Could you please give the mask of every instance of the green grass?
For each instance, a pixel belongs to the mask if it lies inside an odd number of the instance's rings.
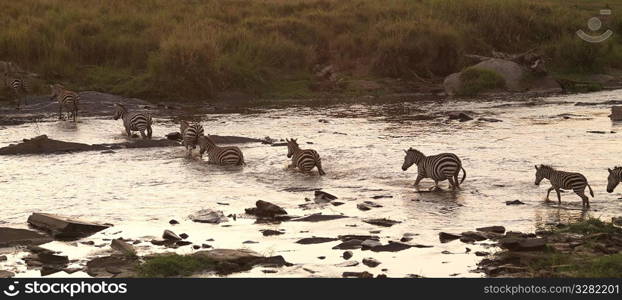
[[[211,259],[203,256],[185,256],[174,254],[166,254],[147,259],[145,262],[138,267],[138,275],[141,277],[154,277],[158,278],[165,277],[171,277],[188,276],[201,271],[211,270],[216,267],[217,263]]]
[[[575,223],[571,223],[556,230],[558,232],[566,232],[582,234],[608,233],[611,234],[622,234],[622,228],[617,227],[610,222],[605,222],[597,218],[589,218],[589,219]]]
[[[586,21],[607,4],[615,11],[622,11],[622,3],[602,0],[397,0],[378,1],[366,0],[341,1],[337,0],[116,0],[107,1],[85,0],[23,0],[0,2],[0,60],[14,61],[27,70],[38,73],[47,82],[63,83],[70,88],[80,90],[91,89],[113,92],[127,96],[180,100],[199,100],[213,98],[221,91],[240,91],[264,97],[308,97],[315,93],[309,90],[315,66],[331,64],[346,78],[393,78],[439,82],[441,78],[469,66],[463,54],[490,55],[491,50],[515,53],[538,47],[548,57],[547,66],[553,72],[583,74],[607,72],[609,67],[622,69],[622,40],[619,33],[603,44],[588,44],[575,37],[576,30],[586,27]],[[622,34],[622,17],[615,13],[604,25]]]
[[[465,96],[474,96],[481,92],[488,90],[501,89],[505,87],[505,79],[495,72],[490,70],[480,69],[471,67],[466,69],[460,74],[461,86],[458,94]]]

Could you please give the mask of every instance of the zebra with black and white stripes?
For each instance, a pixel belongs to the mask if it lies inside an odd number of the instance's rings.
[[[125,106],[119,103],[115,104],[115,111],[113,116],[114,120],[122,119],[125,130],[128,137],[131,137],[131,131],[139,131],[143,139],[146,137],[151,138],[152,136],[152,118],[149,113],[141,112],[129,112]]]
[[[466,179],[466,173],[458,156],[452,153],[445,153],[429,156],[424,155],[423,153],[410,147],[409,149],[404,151],[406,154],[402,168],[403,172],[415,163],[417,165],[418,173],[414,185],[418,186],[421,180],[425,178],[430,178],[434,180],[435,184],[434,188],[439,188],[438,185],[439,181],[448,180],[452,189],[460,188],[460,184]],[[462,181],[458,181],[458,175],[461,169],[463,173]]]
[[[62,120],[62,113],[63,107],[69,114],[70,112],[75,123],[78,112],[78,107],[80,100],[78,93],[70,90],[65,89],[61,84],[55,84],[50,86],[52,93],[50,98],[52,101],[56,100],[59,104],[59,120]]]
[[[20,111],[21,100],[24,99],[24,105],[27,105],[26,97],[27,89],[26,81],[21,78],[10,77],[8,72],[5,72],[4,76],[5,80],[5,86],[12,90],[15,97],[14,101],[16,102],[16,109]]]
[[[546,199],[544,200],[549,201],[550,191],[555,190],[557,194],[559,204],[561,204],[561,197],[560,190],[573,190],[582,200],[583,207],[589,207],[589,198],[584,194],[586,185],[589,189],[591,197],[594,197],[594,194],[590,185],[589,185],[585,176],[579,173],[573,172],[568,172],[556,170],[552,167],[548,165],[541,165],[539,166],[535,165],[536,173],[535,185],[539,185],[541,181],[545,178],[549,180],[552,186],[548,189]]]
[[[608,177],[607,193],[612,193],[617,186],[622,180],[622,167],[616,166],[612,169],[608,169],[609,174]]]
[[[287,157],[292,159],[292,164],[288,167],[296,167],[300,170],[304,172],[308,172],[315,167],[318,169],[319,175],[323,175],[327,174],[323,171],[319,154],[315,150],[309,149],[300,149],[296,139],[286,139],[287,143],[288,151]]]
[[[195,149],[198,142],[199,137],[204,136],[204,131],[203,126],[198,123],[191,124],[186,121],[182,120],[180,123],[180,130],[182,137],[182,143],[186,148],[188,152],[188,156],[191,156],[192,149]]]
[[[212,139],[208,136],[201,135],[198,139],[198,143],[200,147],[200,156],[202,156],[206,151],[208,155],[209,163],[221,165],[243,165],[245,164],[243,155],[241,151],[238,147],[232,146],[226,146],[222,147],[216,145]]]

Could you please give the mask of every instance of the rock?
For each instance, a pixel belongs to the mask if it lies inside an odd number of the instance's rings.
[[[400,221],[396,221],[384,218],[380,218],[382,219],[369,219],[363,220],[363,222],[374,225],[386,227],[390,227],[396,224],[401,223]]]
[[[612,222],[613,224],[618,226],[622,226],[622,217],[612,217]]]
[[[201,246],[199,245],[194,245],[191,247],[195,250],[201,249]]]
[[[40,213],[32,213],[28,219],[28,223],[34,227],[38,228],[50,233],[55,238],[65,239],[68,238],[73,239],[88,236],[96,232],[109,228],[111,226],[88,222],[52,214]]]
[[[4,261],[8,261],[6,260],[8,259],[6,255],[0,255],[0,262]]]
[[[353,240],[354,239],[364,241],[369,239],[370,240],[379,240],[379,238],[378,236],[370,235],[357,235],[351,234],[353,235],[339,235],[338,238],[343,241]]]
[[[341,243],[331,248],[334,249],[348,250],[353,249],[360,249],[362,246],[362,241],[360,240],[353,239]]]
[[[454,234],[452,234],[452,233],[440,232],[439,235],[439,239],[441,243],[446,243],[453,240],[458,239],[462,236]]]
[[[258,265],[266,267],[271,267],[292,266],[292,264],[285,261],[283,257],[281,256],[264,257],[253,251],[246,249],[216,249],[212,250],[195,252],[192,256],[199,256],[216,261],[216,270],[219,274],[224,275],[236,272],[250,270],[253,266]]]
[[[30,252],[35,254],[44,253],[54,253],[54,252],[50,250],[39,246],[33,245],[29,245],[27,248]]]
[[[180,241],[175,242],[175,245],[180,247],[183,246],[191,245],[193,243],[189,241],[184,241],[182,240]]]
[[[371,268],[373,268],[381,264],[382,263],[373,258],[364,258],[362,261],[363,264]]]
[[[345,204],[344,202],[335,201],[331,201],[333,202],[329,202],[334,206],[339,206]]]
[[[359,210],[363,211],[367,211],[372,209],[368,206],[364,204],[360,203],[356,206]]]
[[[345,218],[349,218],[347,216],[341,215],[324,215],[320,213],[316,213],[318,214],[314,214],[300,218],[293,219],[290,221],[295,221],[314,222],[327,221]]]
[[[52,238],[38,233],[34,231],[23,229],[19,229],[3,227],[0,227],[0,247],[9,247],[21,245],[37,245],[47,243],[53,240]]]
[[[176,141],[180,141],[182,140],[182,136],[180,132],[172,132],[166,135],[166,137],[167,139]]]
[[[405,242],[403,243],[409,242],[413,240],[413,238],[409,237],[403,237],[399,240],[402,242]]]
[[[212,248],[212,246],[208,244],[203,244],[202,243],[201,248],[205,249],[208,248]]]
[[[169,221],[169,224],[174,225],[179,224],[179,222],[177,220],[173,219]]]
[[[478,117],[478,121],[487,122],[495,123],[498,122],[503,122],[503,121],[499,119],[491,118],[480,117],[479,119]]]
[[[184,233],[180,234],[179,237],[183,239],[186,239],[190,236],[188,234]]]
[[[364,272],[344,272],[342,273],[342,277],[346,278],[350,277],[361,278],[373,278],[373,274],[370,273],[366,271],[362,271]]]
[[[249,208],[245,210],[247,214],[254,215],[258,217],[267,218],[273,218],[279,215],[287,215],[287,212],[282,208],[276,205],[266,201],[258,200],[255,208]]]
[[[357,207],[359,210],[366,211],[370,210],[372,208],[379,208],[383,207],[383,206],[371,201],[365,201],[362,203],[357,204]]]
[[[64,269],[54,266],[43,266],[41,270],[40,269],[41,276],[45,276],[50,275],[61,271]]]
[[[450,120],[458,120],[461,122],[463,122],[473,120],[473,118],[465,113],[466,112],[449,112],[448,115]]]
[[[486,227],[482,227],[476,228],[477,231],[486,232],[498,233],[502,234],[505,233],[505,227],[501,226],[490,226]]]
[[[233,144],[254,143],[261,143],[265,140],[261,139],[244,137],[234,136],[225,136],[213,135],[209,135],[210,138],[217,144]]]
[[[173,232],[169,230],[165,230],[163,233],[162,238],[166,240],[173,241],[178,241],[183,239],[177,235]]]
[[[612,112],[610,116],[609,116],[612,121],[622,121],[622,106],[612,106],[611,111]]]
[[[384,245],[377,246],[370,248],[371,251],[376,252],[396,252],[408,249],[414,246],[397,242],[389,242],[388,244]]]
[[[113,274],[109,271],[112,271],[119,274],[123,273],[128,275],[123,277],[130,277],[129,274],[136,274],[136,268],[139,262],[137,257],[133,256],[119,255],[110,255],[112,256],[98,257],[93,259],[87,262],[86,267],[86,273],[93,277],[112,277]]]
[[[150,241],[151,243],[152,244],[158,246],[165,246],[170,245],[175,243],[175,240],[158,240],[154,239]]]
[[[313,237],[309,238],[304,238],[297,241],[295,243],[307,245],[308,244],[316,244],[330,242],[340,240],[336,238],[320,237]]]
[[[542,238],[505,238],[500,241],[500,247],[508,249],[512,251],[540,251],[545,249],[546,244],[546,240]]]
[[[317,258],[321,260],[323,260],[327,257],[325,256],[318,256]]]
[[[351,251],[344,251],[342,255],[342,257],[346,260],[347,260],[353,257],[353,252]]]
[[[46,265],[65,265],[69,263],[69,260],[67,256],[50,253],[43,252],[43,253],[36,254],[36,260],[37,260]]]
[[[488,239],[487,238],[485,235],[479,232],[472,231],[469,231],[461,233],[461,237],[471,238],[472,239],[476,241],[480,241]]]
[[[284,234],[283,232],[275,230],[271,230],[267,229],[269,230],[260,230],[261,233],[262,231],[263,236],[269,236],[280,235]]]
[[[314,202],[317,203],[327,203],[332,201],[338,199],[338,197],[323,191],[316,190],[314,193]]]
[[[359,262],[357,261],[347,261],[334,265],[337,267],[354,267],[359,265]]]
[[[134,247],[126,242],[120,239],[113,239],[110,246],[114,249],[120,252],[125,255],[132,256],[136,255],[136,251]]]
[[[393,196],[391,195],[375,195],[370,198],[375,199],[389,198],[393,198]]]
[[[1,270],[0,271],[0,278],[11,278],[15,276],[15,273],[9,271]]]
[[[370,239],[365,239],[361,244],[362,249],[365,250],[380,246],[382,246],[382,245],[378,240]]]
[[[481,251],[477,251],[473,253],[477,256],[487,256],[491,253],[487,252]]]
[[[505,202],[507,206],[508,205],[522,205],[526,204],[519,200],[515,200],[513,201],[507,201]]]
[[[224,212],[208,209],[202,209],[188,216],[189,219],[195,222],[204,223],[219,224],[219,223],[228,221],[228,218],[224,216]]]

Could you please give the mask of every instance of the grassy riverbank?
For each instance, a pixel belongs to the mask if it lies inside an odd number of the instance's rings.
[[[574,34],[577,29],[586,29],[586,21],[608,2],[615,13],[604,24],[615,32],[622,33],[622,19],[615,12],[622,11],[622,4],[611,1],[573,0],[395,0],[383,1],[361,0],[346,1],[328,0],[132,0],[99,1],[95,0],[25,0],[0,2],[0,60],[16,62],[25,69],[38,73],[45,81],[61,82],[77,90],[99,90],[128,96],[176,99],[208,99],[224,91],[238,91],[263,97],[307,97],[323,91],[313,89],[315,67],[332,65],[338,73],[340,92],[355,94],[366,86],[360,80],[379,82],[381,86],[400,86],[406,88],[438,81],[444,76],[462,69],[470,63],[462,55],[467,53],[489,55],[492,50],[515,53],[538,48],[551,59],[547,66],[555,73],[579,75],[607,72],[608,68],[622,68],[622,40],[616,34],[608,43],[592,44],[581,41]],[[350,84],[355,78],[360,84]]]

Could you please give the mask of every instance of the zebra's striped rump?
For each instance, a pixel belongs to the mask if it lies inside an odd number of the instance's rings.
[[[451,187],[457,187],[466,179],[466,172],[462,166],[461,161],[458,156],[452,153],[445,153],[429,156],[424,155],[423,153],[413,148],[404,151],[406,154],[402,168],[404,172],[415,163],[417,165],[418,173],[415,185],[418,185],[419,181],[424,178],[431,178],[437,183],[440,181],[449,180]],[[461,169],[463,172],[463,176],[460,182],[458,182],[458,175]]]
[[[15,98],[14,100],[16,104],[16,107],[19,111],[22,97],[24,100],[24,105],[26,105],[26,99],[25,95],[27,92],[27,88],[26,81],[20,78],[11,78],[8,72],[5,72],[4,76],[5,82],[5,86],[9,88],[13,91]]]
[[[182,120],[180,124],[180,131],[182,135],[182,143],[188,150],[195,149],[198,142],[198,138],[204,135],[204,130],[202,126],[198,123],[189,124],[187,121]]]
[[[612,193],[617,186],[622,180],[622,167],[616,166],[612,169],[608,169],[609,174],[608,177],[607,193]]]
[[[207,151],[209,162],[212,163],[222,165],[241,165],[245,164],[243,155],[241,151],[238,147],[232,146],[221,147],[217,146],[209,136],[202,135],[198,139],[198,143],[200,147],[200,153],[201,157]]]
[[[52,101],[56,100],[59,104],[59,119],[62,119],[62,110],[64,109],[71,114],[75,123],[78,111],[78,107],[80,99],[79,95],[75,92],[65,89],[62,85],[58,84],[50,85],[52,93],[50,97]]]
[[[555,170],[552,166],[544,165],[536,166],[535,185],[539,185],[543,179],[548,179],[552,186],[548,191],[546,199],[548,199],[551,190],[556,190],[558,197],[558,202],[561,203],[561,199],[560,190],[572,190],[583,200],[583,206],[589,207],[589,202],[588,198],[584,193],[586,187],[588,187],[592,197],[594,197],[594,193],[585,176],[579,173],[573,172],[568,172]]]
[[[287,157],[292,159],[292,166],[296,167],[300,170],[304,172],[308,172],[316,166],[320,175],[326,175],[322,168],[320,155],[315,150],[309,149],[300,149],[296,139],[286,139],[288,148],[288,152]]]
[[[124,105],[117,103],[115,106],[115,112],[113,116],[114,120],[122,119],[127,135],[130,136],[132,131],[140,131],[142,138],[147,137],[151,138],[152,132],[152,118],[149,113],[139,112],[130,112],[126,109]],[[145,131],[148,133],[145,135]]]

